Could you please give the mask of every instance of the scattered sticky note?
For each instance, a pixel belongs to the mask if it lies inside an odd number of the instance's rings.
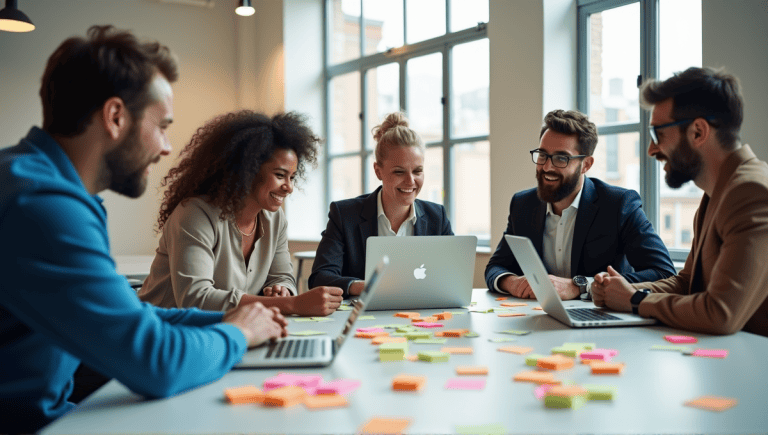
[[[316,322],[330,322],[334,321],[334,319],[329,317],[310,317],[310,320]]]
[[[606,362],[610,362],[613,357],[618,354],[618,351],[611,349],[593,349],[586,352],[582,352],[579,357],[583,360],[601,360]]]
[[[407,419],[380,418],[376,417],[369,420],[362,426],[358,430],[359,435],[360,434],[393,435],[400,434],[410,425],[411,421]]]
[[[265,394],[264,405],[270,406],[289,407],[297,404],[303,402],[303,401],[307,394],[303,387],[296,386],[287,386],[271,390]]]
[[[265,395],[260,389],[252,385],[248,385],[240,387],[225,389],[224,394],[227,400],[232,404],[255,403],[262,403]]]
[[[535,388],[534,393],[535,397],[540,400],[544,398],[546,394],[555,384],[542,384]]]
[[[663,337],[668,341],[675,344],[697,343],[698,342],[697,338],[690,336],[671,335],[667,335]]]
[[[361,338],[372,339],[376,337],[383,336],[389,336],[388,332],[381,330],[383,331],[365,332],[357,332],[355,335],[356,338]]]
[[[507,432],[504,425],[499,423],[494,424],[466,425],[456,426],[455,433],[459,435],[502,435]]]
[[[488,375],[488,366],[456,366],[456,373],[459,375]]]
[[[517,339],[509,337],[501,337],[499,338],[490,338],[489,341],[494,343],[509,342],[513,342],[517,341]]]
[[[443,352],[451,354],[473,354],[473,348],[471,347],[444,347],[440,350]]]
[[[728,350],[714,349],[697,349],[691,354],[694,356],[714,358],[725,358],[728,354]]]
[[[339,379],[317,386],[315,393],[319,395],[332,394],[337,394],[342,395],[350,393],[359,387],[362,383],[358,380],[346,379]]]
[[[530,334],[531,331],[518,330],[514,330],[510,329],[511,330],[498,331],[498,333],[506,334],[519,335],[525,335]]]
[[[502,347],[498,349],[498,351],[517,354],[521,355],[533,351],[533,348],[529,347],[513,346],[505,346],[507,347]]]
[[[401,374],[396,376],[393,380],[392,384],[393,390],[402,391],[415,391],[419,390],[423,387],[426,382],[426,376],[421,376]]]
[[[525,371],[517,374],[513,377],[513,381],[524,382],[531,382],[539,384],[551,383],[556,384],[561,382],[555,380],[553,372],[537,371]]]
[[[529,305],[527,303],[515,302],[504,302],[506,303],[501,303],[500,306],[505,307],[520,307]]]
[[[596,361],[590,364],[592,374],[621,374],[623,371],[625,365],[622,363],[615,363],[599,361]]]
[[[418,353],[418,359],[422,361],[433,362],[447,362],[449,359],[449,354],[444,352],[438,351],[422,351]]]
[[[574,367],[574,359],[564,356],[560,354],[556,354],[548,357],[539,358],[537,361],[537,366],[543,368],[553,370],[563,370]]]
[[[375,317],[371,315],[362,315],[364,316],[360,316],[356,319],[359,321],[360,320],[375,320]]]
[[[422,338],[420,339],[415,339],[414,342],[416,344],[445,344],[448,340],[444,338]]]
[[[358,328],[357,327],[356,332],[384,332],[386,331],[382,328],[374,327],[368,327],[364,328]]]
[[[507,300],[509,298],[507,297],[499,297],[494,300],[499,301]]]
[[[486,383],[486,379],[465,379],[456,378],[450,379],[446,382],[445,388],[455,390],[481,390],[485,388]]]
[[[731,408],[737,405],[737,399],[714,396],[702,396],[702,397],[686,402],[685,405],[688,406],[713,411],[723,411]]]
[[[347,305],[342,305],[337,308],[338,311],[351,311],[352,309],[353,308]]]
[[[536,354],[532,354],[527,356],[525,361],[526,365],[536,367],[539,359],[545,357],[544,355]]]
[[[665,345],[654,345],[649,349],[652,350],[670,351],[685,352],[691,352],[693,351],[691,347],[687,346]]]
[[[585,403],[587,395],[587,391],[583,388],[576,385],[570,385],[566,386],[556,385],[547,391],[545,395],[545,406],[552,408],[567,408],[578,409]]]
[[[399,312],[395,314],[394,313],[394,317],[408,318],[421,317],[420,313],[414,312]]]
[[[311,322],[313,321],[312,318],[304,317],[301,317],[292,319],[294,322],[302,323],[300,322]]]
[[[448,320],[452,318],[452,314],[449,312],[442,312],[444,313],[439,313],[434,315],[434,317],[438,320]]]
[[[306,336],[321,335],[325,335],[326,333],[325,331],[307,330],[303,330],[305,331],[301,331],[291,332],[290,335],[299,336]]]
[[[406,337],[396,337],[384,336],[374,337],[371,343],[374,345],[379,345],[385,343],[400,343],[408,341]]]
[[[348,405],[347,399],[342,395],[336,394],[322,394],[320,395],[308,396],[304,399],[304,403],[307,408],[314,409],[341,407]]]
[[[617,392],[617,388],[615,386],[599,385],[582,385],[583,388],[587,390],[587,400],[613,400],[616,396]]]
[[[499,317],[519,317],[526,316],[526,314],[522,313],[500,313],[496,315]]]
[[[475,332],[469,332],[465,334],[464,333],[464,337],[470,338],[474,338],[479,337],[479,334]]]
[[[425,328],[434,328],[441,327],[445,326],[441,323],[429,322],[423,321],[421,322],[417,322],[413,323],[413,327],[414,326]]]
[[[422,339],[426,339],[431,338],[431,333],[427,332],[406,332],[404,336],[410,340]]]
[[[543,311],[543,308],[539,306],[535,307],[533,307],[532,310]]]

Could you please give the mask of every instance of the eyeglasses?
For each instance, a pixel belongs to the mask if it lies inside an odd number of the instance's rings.
[[[669,123],[657,126],[649,126],[649,133],[654,144],[658,145],[658,130],[669,127],[679,125],[688,124],[693,122],[697,118],[690,118],[676,121]],[[709,122],[715,118],[714,116],[701,117]]]
[[[530,151],[532,157],[532,161],[538,165],[546,165],[547,159],[551,159],[553,166],[560,168],[564,168],[568,166],[569,162],[573,159],[588,157],[587,155],[575,155],[573,156],[561,154],[553,155],[548,154],[538,149]]]

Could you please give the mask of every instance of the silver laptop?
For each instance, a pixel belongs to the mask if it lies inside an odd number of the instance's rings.
[[[240,368],[300,367],[320,367],[330,365],[338,354],[347,337],[355,331],[353,327],[358,317],[364,310],[381,281],[389,262],[385,255],[377,264],[366,284],[364,290],[355,302],[348,318],[340,334],[334,339],[328,336],[296,337],[289,337],[262,345],[246,352],[241,360],[235,367]]]
[[[382,278],[375,295],[366,306],[366,310],[389,310],[450,308],[467,306],[471,301],[472,286],[476,254],[477,240],[476,236],[415,236],[411,237],[368,237],[366,244],[366,283],[375,271],[375,260],[385,255],[389,257],[390,263],[387,275]]]
[[[548,314],[563,323],[574,328],[649,325],[657,323],[656,319],[648,319],[632,314],[615,312],[593,306],[585,307],[566,307],[558,295],[554,286],[550,280],[546,269],[529,238],[508,235],[504,236],[543,310]],[[580,300],[578,304],[585,304]]]

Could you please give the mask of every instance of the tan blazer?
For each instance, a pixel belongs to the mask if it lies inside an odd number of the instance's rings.
[[[653,292],[638,306],[639,315],[655,318],[672,327],[713,334],[730,334],[743,330],[768,337],[768,164],[757,159],[750,147],[745,145],[728,156],[722,167],[711,198],[705,193],[695,217],[693,246],[684,267],[678,275],[664,280],[635,284],[635,288],[650,288]]]

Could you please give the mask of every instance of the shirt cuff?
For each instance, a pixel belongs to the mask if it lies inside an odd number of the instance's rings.
[[[500,278],[510,275],[515,276],[513,273],[503,273],[497,276],[494,281],[493,286],[495,291],[502,293],[509,294],[508,292],[503,290],[498,287],[498,282]]]

